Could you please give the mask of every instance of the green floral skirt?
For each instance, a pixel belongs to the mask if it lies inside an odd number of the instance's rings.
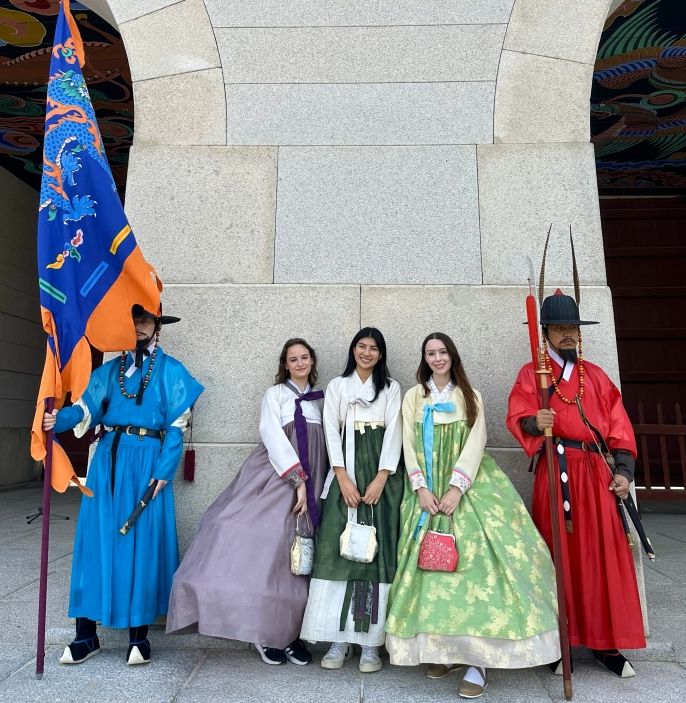
[[[462,498],[452,520],[442,514],[433,519],[432,529],[454,532],[459,554],[458,570],[452,573],[423,571],[416,566],[421,541],[429,526],[428,519],[415,539],[421,511],[417,497],[406,479],[401,511],[401,531],[396,575],[391,589],[386,627],[387,644],[393,664],[417,664],[422,662],[451,663],[456,662],[505,667],[529,666],[555,660],[559,656],[554,569],[548,550],[515,488],[491,457],[484,454],[476,479]],[[453,467],[470,432],[465,422],[434,426],[434,492],[439,498],[448,490]],[[416,450],[423,470],[422,432],[418,430]]]

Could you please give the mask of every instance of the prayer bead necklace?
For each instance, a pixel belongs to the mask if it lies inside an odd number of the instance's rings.
[[[544,339],[543,345],[545,369],[550,373],[555,393],[565,403],[571,405],[576,404],[576,396],[570,400],[560,391],[549,354],[547,340]],[[578,367],[579,373],[579,390],[578,395],[579,399],[583,398],[585,388],[582,340],[580,335],[579,340]]]
[[[139,391],[144,391],[147,386],[151,376],[155,363],[159,340],[159,331],[156,336],[156,342],[155,347],[150,357],[150,364],[141,386],[136,393],[128,393],[125,388],[125,370],[126,358],[128,353],[124,351],[121,352],[119,371],[119,382],[120,390],[123,396],[128,399],[136,399]]]

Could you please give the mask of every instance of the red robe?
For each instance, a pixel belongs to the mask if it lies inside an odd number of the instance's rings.
[[[614,495],[609,489],[611,475],[602,457],[596,453],[566,448],[573,523],[573,534],[566,533],[561,509],[559,519],[564,564],[566,605],[571,646],[586,646],[593,649],[644,648],[645,644],[642,614],[632,555],[618,513]],[[636,445],[632,426],[623,406],[620,392],[600,367],[584,361],[584,394],[582,401],[587,418],[604,436],[611,450],[622,449],[636,456]],[[509,398],[507,426],[529,456],[536,455],[543,443],[543,436],[533,436],[521,430],[520,419],[535,416],[540,404],[533,364],[529,363],[521,369]],[[556,412],[553,430],[554,437],[591,442],[593,437],[582,421],[575,405],[567,405],[554,392],[550,400],[551,409]],[[552,553],[552,538],[545,453],[538,462],[534,485],[532,517]],[[559,389],[565,397],[573,399],[579,390],[578,364],[567,381],[559,380]],[[563,369],[552,360],[553,372],[558,379]],[[560,473],[556,466],[556,479]]]

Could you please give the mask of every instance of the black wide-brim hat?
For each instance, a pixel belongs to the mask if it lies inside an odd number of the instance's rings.
[[[591,321],[581,320],[578,306],[574,298],[565,294],[558,288],[554,295],[545,298],[540,310],[540,325],[585,325],[598,324],[598,321]]]
[[[159,314],[155,314],[145,309],[140,304],[135,304],[132,308],[132,317],[146,317],[154,320],[162,325],[175,323],[180,321],[181,318],[175,316],[163,315],[161,305],[160,306]]]

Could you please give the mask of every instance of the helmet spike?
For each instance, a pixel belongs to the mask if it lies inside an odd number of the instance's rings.
[[[574,285],[575,299],[578,306],[581,298],[580,289],[579,278],[574,245],[572,233],[572,226],[571,222],[569,226],[570,236],[570,241],[572,258],[573,272],[573,281]]]
[[[543,304],[544,296],[545,271],[547,251],[550,235],[552,229],[553,223],[551,223],[548,232],[544,248],[541,267],[540,271],[539,282],[539,306]]]

